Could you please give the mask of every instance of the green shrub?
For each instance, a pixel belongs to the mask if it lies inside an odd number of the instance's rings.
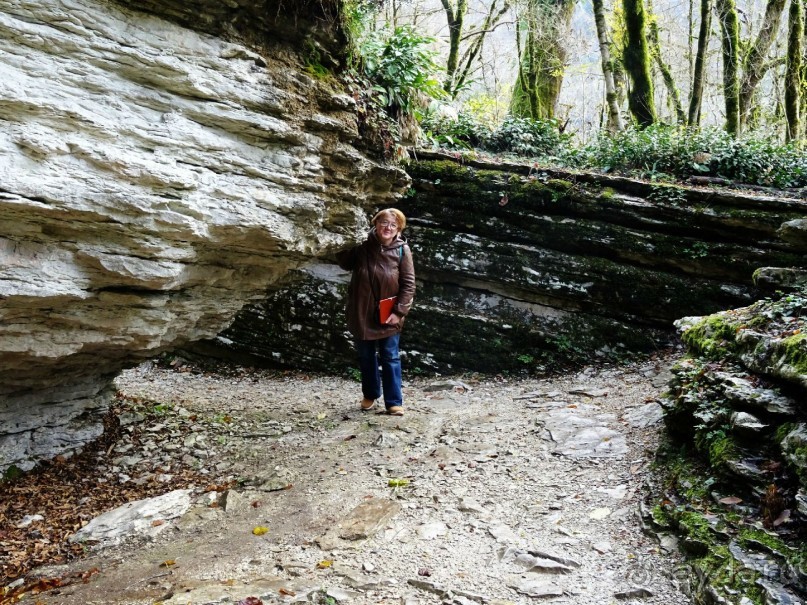
[[[560,133],[557,121],[553,120],[534,120],[509,116],[504,121],[491,135],[485,142],[484,147],[490,151],[499,152],[510,152],[525,156],[534,157],[563,156],[570,137]]]
[[[428,114],[421,120],[425,141],[433,146],[451,149],[480,149],[498,153],[509,153],[529,157],[556,157],[565,155],[568,151],[569,136],[560,133],[557,122],[553,120],[533,120],[525,118],[507,117],[499,127],[492,129],[469,114],[462,113],[455,119]]]
[[[575,166],[609,171],[634,172],[642,176],[655,176],[661,173],[683,178],[696,175],[721,177],[741,183],[782,187],[798,187],[807,185],[807,156],[794,145],[784,145],[764,133],[756,133],[737,139],[720,130],[706,129],[697,131],[662,125],[654,125],[644,129],[631,128],[613,135],[603,134],[592,143],[566,157]]]
[[[360,48],[366,73],[374,83],[374,90],[378,93],[380,103],[387,108],[394,117],[414,114],[418,104],[418,96],[423,95],[433,98],[442,98],[444,93],[437,79],[431,75],[440,70],[434,59],[436,53],[429,48],[435,39],[418,34],[412,26],[400,26],[393,30],[383,29],[371,33],[363,42]]]
[[[434,112],[427,112],[421,120],[420,125],[423,132],[422,137],[425,143],[433,147],[459,150],[464,149],[481,148],[491,135],[491,130],[468,114],[460,113],[456,119],[444,116],[440,116]]]

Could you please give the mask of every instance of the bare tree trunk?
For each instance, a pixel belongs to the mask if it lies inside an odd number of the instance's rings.
[[[711,11],[710,0],[701,0],[700,11],[700,24],[695,62],[690,98],[688,116],[688,125],[694,127],[699,126],[701,117],[702,97],[705,78],[705,66],[711,27]]]
[[[739,80],[738,75],[739,53],[739,30],[738,15],[735,0],[717,0],[716,5],[721,31],[723,63],[723,88],[726,116],[726,131],[730,134],[736,136],[739,132],[740,127],[739,112]]]
[[[800,110],[802,58],[802,42],[804,35],[804,25],[803,8],[801,0],[791,0],[789,14],[788,37],[787,59],[785,81],[785,113],[787,124],[787,142],[800,140],[801,133],[800,120]]]
[[[776,36],[785,4],[785,0],[768,0],[761,28],[753,45],[746,56],[744,63],[743,75],[740,87],[740,126],[741,130],[745,128],[756,88],[766,73],[767,59],[771,46]]]
[[[487,33],[494,30],[500,22],[502,17],[511,9],[509,3],[505,0],[501,8],[496,12],[498,0],[493,0],[490,6],[489,11],[483,24],[480,30],[474,34],[475,36],[473,43],[467,48],[461,59],[462,67],[455,76],[452,89],[448,91],[452,98],[455,98],[466,82],[471,74],[474,63],[481,53]]]
[[[653,124],[656,120],[656,115],[653,96],[653,86],[650,74],[650,62],[646,36],[646,18],[642,0],[623,0],[624,15],[626,28],[626,44],[623,52],[625,68],[631,82],[631,88],[629,94],[629,107],[632,114],[639,125],[645,127]]]
[[[615,83],[613,66],[610,52],[603,0],[593,0],[593,6],[594,16],[600,48],[602,69],[605,82],[607,114],[607,129],[611,132],[616,132],[624,130],[624,125],[619,108],[618,95]]]
[[[687,118],[682,105],[679,91],[672,75],[671,68],[662,60],[658,28],[657,22],[653,15],[653,10],[651,0],[647,0],[650,17],[648,20],[648,41],[651,54],[662,76],[662,78],[670,96],[676,116],[677,123],[682,125],[686,124]]]

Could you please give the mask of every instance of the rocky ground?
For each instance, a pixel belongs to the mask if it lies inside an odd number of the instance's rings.
[[[6,588],[6,597],[44,605],[262,603],[309,601],[328,603],[528,603],[534,600],[585,605],[621,602],[680,604],[691,602],[678,587],[685,580],[679,557],[643,531],[638,511],[661,427],[657,398],[668,378],[666,357],[627,366],[589,369],[552,379],[479,378],[409,380],[405,386],[406,413],[402,418],[358,411],[359,384],[340,378],[237,369],[214,373],[183,364],[170,368],[147,364],[121,375],[117,436],[93,454],[99,481],[113,491],[164,484],[167,495],[113,511],[84,525],[68,552],[77,559],[65,564],[38,567]],[[21,504],[7,513],[9,522],[41,537],[56,513],[43,504]]]

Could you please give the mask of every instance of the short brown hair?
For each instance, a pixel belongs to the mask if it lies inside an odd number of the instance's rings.
[[[376,225],[377,221],[381,218],[385,216],[390,215],[394,217],[399,227],[399,232],[403,231],[406,225],[406,218],[404,214],[399,210],[395,208],[388,208],[382,210],[375,214],[371,221],[372,225]]]

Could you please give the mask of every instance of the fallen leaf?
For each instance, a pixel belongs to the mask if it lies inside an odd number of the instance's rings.
[[[176,561],[172,559],[170,559],[163,561],[160,565],[160,567],[168,567],[176,565]]]
[[[250,503],[253,508],[257,508],[261,506],[262,502],[260,500],[256,500]]]
[[[257,536],[261,536],[267,533],[268,533],[269,529],[268,527],[262,526],[257,526],[253,528],[252,533]]]
[[[278,592],[282,595],[285,596],[293,596],[291,597],[297,596],[295,592],[284,588],[280,588]]]
[[[317,563],[316,567],[320,569],[330,568],[332,566],[333,562],[332,560],[323,560],[318,563]]]
[[[356,437],[355,433],[344,438],[344,441],[348,441],[356,438],[357,436]]]
[[[399,487],[403,487],[408,486],[410,482],[409,479],[403,478],[392,478],[388,480],[388,486],[394,488]]]
[[[719,503],[727,505],[734,505],[742,503],[744,501],[740,498],[735,496],[730,496],[719,499]]]
[[[250,596],[238,601],[237,605],[263,605],[263,603],[258,597]]]
[[[152,527],[157,527],[162,525],[166,522],[163,520],[159,519],[152,521]]]
[[[318,414],[317,417],[318,420],[322,420],[326,417],[326,413],[322,412]]]
[[[786,522],[790,519],[791,512],[788,508],[782,511],[782,512],[773,523],[773,526],[776,527]]]

